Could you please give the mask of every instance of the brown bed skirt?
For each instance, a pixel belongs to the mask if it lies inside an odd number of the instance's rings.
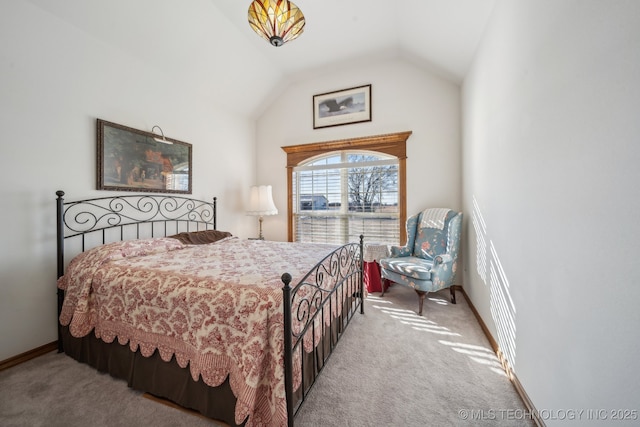
[[[65,353],[77,361],[89,365],[101,372],[109,373],[113,377],[127,381],[128,386],[135,390],[149,393],[155,396],[169,400],[184,408],[195,410],[206,417],[221,421],[231,426],[244,426],[246,419],[240,424],[235,424],[235,409],[236,399],[230,387],[228,377],[220,386],[214,387],[205,384],[201,378],[194,382],[188,367],[182,369],[173,357],[168,363],[162,360],[157,350],[149,357],[143,356],[140,351],[132,352],[127,344],[121,346],[116,339],[111,343],[107,343],[96,337],[93,332],[82,338],[72,337],[67,326],[61,326],[61,334]],[[307,392],[321,370],[337,341],[337,335],[345,330],[341,321],[331,323],[332,334],[325,333],[322,340],[323,344],[310,353],[305,353],[304,362],[304,387]],[[301,403],[301,387],[294,394],[294,407],[297,408]]]
[[[231,426],[237,426],[234,415],[236,399],[231,390],[228,378],[219,387],[211,387],[204,383],[200,377],[197,382],[193,380],[188,368],[181,368],[173,357],[170,362],[164,362],[157,351],[150,357],[145,357],[138,351],[133,353],[127,345],[120,345],[116,340],[109,344],[97,338],[93,332],[82,338],[75,338],[69,332],[67,327],[62,327],[62,336],[65,353],[79,362],[87,364],[101,372],[108,373],[116,378],[126,380],[129,387],[169,400],[185,408],[194,410],[210,418],[222,421]]]

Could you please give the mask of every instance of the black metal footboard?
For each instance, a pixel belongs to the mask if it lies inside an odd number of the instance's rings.
[[[335,347],[356,311],[364,312],[363,295],[363,236],[360,236],[360,242],[347,244],[335,250],[319,263],[293,288],[290,285],[292,278],[288,273],[283,274],[284,338],[285,387],[287,402],[288,426],[294,426],[294,418],[307,396],[316,379],[325,366]],[[312,366],[304,367],[305,361],[311,361]],[[310,357],[305,357],[311,348]],[[297,379],[293,375],[300,375]]]

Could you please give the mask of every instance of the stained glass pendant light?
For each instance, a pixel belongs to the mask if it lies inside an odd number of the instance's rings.
[[[249,5],[248,16],[248,20],[251,27],[256,33],[268,41],[274,46],[278,47],[289,41],[296,39],[303,31],[305,23],[305,19],[299,8],[293,2],[286,0],[255,0]]]

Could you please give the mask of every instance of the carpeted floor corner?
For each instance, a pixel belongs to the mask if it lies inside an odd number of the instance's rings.
[[[381,298],[378,293],[370,294],[366,302],[364,316],[356,315],[304,405],[299,412],[295,423],[299,426],[316,426],[319,419],[332,420],[336,426],[362,427],[375,426],[530,426],[536,425],[526,416],[525,407],[504,371],[464,297],[458,293],[457,304],[451,304],[448,299],[449,290],[427,295],[423,316],[417,316],[418,298],[413,290],[395,285]]]

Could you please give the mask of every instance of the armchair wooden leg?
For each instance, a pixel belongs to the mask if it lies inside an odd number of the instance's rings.
[[[418,315],[421,316],[422,316],[423,306],[424,300],[427,293],[427,292],[416,290],[415,290],[419,297],[419,306]]]
[[[385,290],[390,286],[390,282],[389,279],[383,278],[381,280],[381,297],[384,296]]]
[[[456,304],[456,299],[454,286],[451,286],[450,289],[451,298],[451,302],[452,304]]]

